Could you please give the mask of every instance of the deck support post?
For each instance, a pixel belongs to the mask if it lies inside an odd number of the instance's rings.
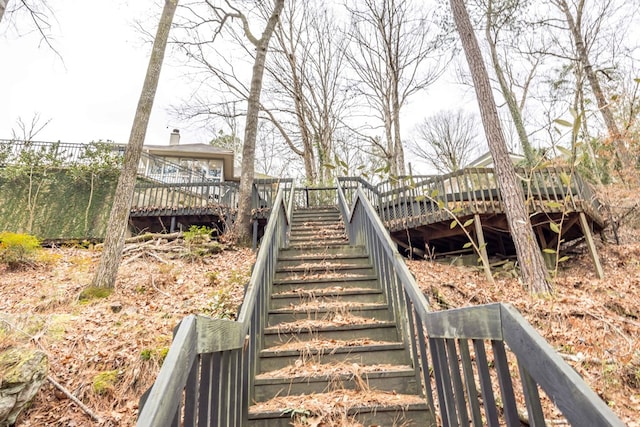
[[[253,221],[253,230],[252,247],[254,251],[257,249],[258,233],[258,220],[256,219],[254,220]]]
[[[589,225],[584,212],[580,212],[579,215],[580,224],[588,246],[591,257],[595,267],[598,278],[602,279],[604,278],[604,274],[599,258],[597,251]]]
[[[171,217],[170,229],[170,233],[171,233],[175,232],[176,224],[176,217],[174,216]]]
[[[492,280],[492,276],[486,246],[486,242],[484,236],[481,222],[479,214],[474,214],[474,222],[477,242],[480,253],[480,255],[485,273],[487,275],[487,279]]]

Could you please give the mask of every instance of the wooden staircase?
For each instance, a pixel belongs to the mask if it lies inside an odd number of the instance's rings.
[[[426,426],[435,424],[422,393],[417,371],[414,367],[374,270],[363,247],[350,246],[338,211],[335,207],[294,211],[288,248],[280,251],[270,303],[267,323],[254,380],[254,403],[249,409],[250,426],[330,425],[339,426]]]

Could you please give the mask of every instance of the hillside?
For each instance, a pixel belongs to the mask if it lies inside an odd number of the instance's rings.
[[[32,269],[18,272],[0,271],[2,329],[0,349],[21,343],[43,349],[49,356],[50,376],[86,405],[102,422],[95,422],[72,401],[50,383],[45,384],[30,408],[20,416],[17,426],[57,425],[62,426],[102,425],[107,426],[135,426],[138,398],[151,384],[170,343],[172,329],[181,318],[190,313],[205,313],[218,316],[232,316],[241,299],[254,257],[252,251],[229,248],[215,255],[168,258],[165,252],[152,250],[154,246],[165,243],[146,243],[145,250],[132,251],[125,255],[114,293],[103,299],[80,301],[79,296],[99,259],[99,251],[93,249],[65,248],[45,249],[41,262]],[[542,298],[529,296],[507,268],[499,273],[495,285],[490,285],[479,270],[423,261],[408,261],[420,285],[429,297],[434,310],[500,301],[512,302],[536,328],[586,380],[629,426],[639,426],[640,408],[640,242],[639,232],[628,229],[621,234],[622,246],[598,244],[607,279],[596,279],[589,257],[583,248],[577,247],[555,281],[555,295]]]

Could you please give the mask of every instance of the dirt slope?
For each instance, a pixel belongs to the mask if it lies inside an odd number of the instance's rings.
[[[50,375],[91,409],[103,422],[95,422],[66,396],[47,383],[28,410],[18,419],[19,426],[83,426],[88,425],[135,426],[138,397],[150,386],[170,343],[171,330],[181,318],[190,313],[206,313],[219,316],[231,316],[241,300],[254,255],[248,250],[230,250],[202,258],[166,260],[161,254],[125,258],[114,293],[106,298],[82,302],[77,299],[84,285],[88,283],[100,252],[85,249],[59,248],[45,250],[45,261],[37,268],[20,272],[0,271],[1,309],[4,330],[14,327],[14,334],[0,333],[0,348],[21,343],[41,348],[50,356]],[[639,426],[640,410],[640,242],[634,234],[627,234],[623,246],[599,246],[607,279],[596,279],[589,257],[584,251],[574,254],[554,281],[555,295],[546,298],[531,297],[506,269],[493,285],[489,285],[480,271],[424,261],[407,262],[436,309],[502,301],[512,302],[536,328],[570,363],[629,426]]]

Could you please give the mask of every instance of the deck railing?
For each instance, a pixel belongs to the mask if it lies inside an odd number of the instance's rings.
[[[153,427],[186,425],[193,426],[241,426],[247,424],[248,408],[252,399],[251,393],[262,333],[266,323],[269,296],[279,251],[286,243],[286,234],[289,223],[284,188],[280,188],[275,198],[263,240],[264,244],[260,247],[243,303],[236,321],[190,315],[182,321],[176,331],[173,342],[154,385],[143,399],[137,425]]]
[[[571,425],[621,426],[625,425],[515,309],[507,304],[495,304],[430,313],[428,304],[362,189],[358,189],[352,202],[346,199],[345,193],[339,188],[340,209],[346,216],[345,220],[351,244],[365,244],[395,314],[405,332],[405,340],[420,373],[427,400],[432,408],[439,410],[441,426],[471,425],[476,426],[521,426],[521,418],[526,418],[529,425],[542,426],[554,416],[542,407],[541,389]]]
[[[139,181],[135,188],[131,211],[133,216],[189,214],[198,214],[213,211],[229,211],[237,209],[239,198],[239,184],[234,182],[222,182],[164,183]],[[252,209],[258,210],[269,209],[273,206],[277,190],[281,188],[287,193],[292,187],[292,179],[255,179],[252,194]]]
[[[354,193],[353,186],[359,184],[387,228],[393,231],[403,228],[450,220],[450,215],[447,211],[455,212],[458,217],[476,214],[504,213],[504,207],[495,172],[493,168],[467,168],[449,174],[436,176],[415,176],[395,178],[381,183],[375,186],[369,185],[360,178],[340,178],[339,182],[348,198]],[[583,210],[589,214],[593,220],[603,226],[604,220],[601,215],[601,206],[591,186],[582,179],[578,173],[561,168],[545,168],[531,170],[521,169],[517,170],[529,210],[550,213]]]

